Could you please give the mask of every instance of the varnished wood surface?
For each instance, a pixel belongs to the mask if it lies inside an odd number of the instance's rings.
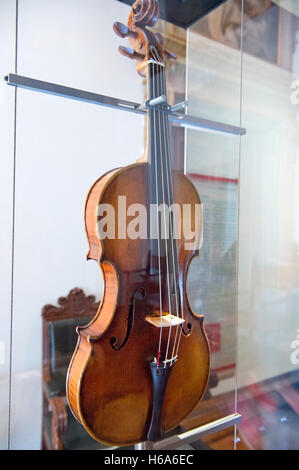
[[[89,244],[88,258],[95,260],[100,264],[104,279],[104,294],[98,313],[87,326],[78,328],[78,343],[69,368],[67,383],[67,394],[71,410],[94,438],[104,443],[114,445],[128,445],[146,440],[152,414],[153,403],[153,384],[149,365],[158,355],[159,348],[164,355],[170,345],[168,358],[172,356],[176,334],[182,331],[178,359],[174,366],[165,392],[162,415],[162,429],[166,432],[176,427],[180,422],[194,407],[204,392],[209,376],[209,348],[203,325],[203,317],[192,312],[186,295],[186,280],[189,266],[193,257],[198,255],[201,231],[196,232],[194,249],[186,250],[184,237],[177,240],[175,248],[170,240],[165,242],[164,257],[160,255],[160,247],[155,252],[155,243],[149,239],[132,239],[127,236],[99,240],[97,208],[99,204],[110,204],[118,214],[118,196],[126,196],[126,207],[138,203],[149,210],[149,202],[153,198],[158,201],[159,172],[164,173],[173,183],[174,202],[181,206],[200,204],[200,199],[192,183],[181,173],[173,173],[173,179],[167,169],[167,126],[160,117],[158,121],[160,128],[160,139],[164,139],[165,147],[160,145],[160,152],[155,151],[155,164],[139,163],[110,172],[95,182],[88,195],[85,210],[86,232]],[[114,23],[114,32],[123,38],[128,37],[132,50],[121,46],[120,52],[127,57],[137,59],[137,69],[141,75],[148,71],[149,87],[152,91],[152,98],[160,82],[156,81],[157,70],[165,66],[160,62],[175,57],[162,47],[163,40],[160,34],[147,28],[154,26],[159,16],[159,0],[135,0],[126,26],[118,22]],[[173,278],[171,289],[178,290],[175,303],[180,305],[176,315],[182,314],[185,320],[183,326],[173,328],[160,336],[160,329],[146,321],[147,315],[155,315],[162,309],[166,315],[165,306],[172,311],[173,305],[168,272],[168,252],[170,245],[173,253]],[[193,231],[195,224],[195,213],[190,215]],[[157,124],[153,115],[153,135],[155,135]],[[116,216],[114,233],[118,234],[118,220]],[[159,275],[156,270],[155,260],[159,260]],[[165,184],[162,176],[162,193]],[[180,228],[183,234],[183,217]]]
[[[72,411],[94,438],[109,445],[125,445],[145,441],[151,416],[152,400],[152,382],[149,363],[156,354],[160,330],[144,320],[150,309],[159,309],[159,305],[153,305],[149,301],[150,297],[155,294],[157,287],[150,279],[148,273],[149,240],[111,239],[99,240],[95,227],[97,223],[96,207],[100,203],[108,203],[117,209],[117,195],[127,196],[127,205],[134,203],[147,204],[147,164],[134,164],[120,170],[115,170],[96,182],[88,196],[86,206],[86,230],[90,247],[88,257],[100,262],[105,284],[103,299],[97,315],[87,326],[78,328],[79,340],[69,368],[67,384],[67,396]],[[177,426],[192,410],[204,392],[209,374],[209,348],[203,326],[203,317],[192,313],[186,294],[186,280],[188,267],[192,258],[198,254],[198,249],[186,252],[183,239],[177,241],[180,274],[179,281],[185,325],[191,325],[191,332],[188,336],[182,335],[179,352],[179,359],[175,365],[168,384],[164,401],[162,425],[165,432]],[[174,173],[174,200],[181,205],[201,203],[193,184],[181,173]],[[167,334],[162,339],[162,349],[166,348]],[[172,341],[176,332],[173,328]]]

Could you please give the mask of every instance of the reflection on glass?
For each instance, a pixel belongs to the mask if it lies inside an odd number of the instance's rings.
[[[298,35],[299,29],[297,1],[282,2],[276,1],[287,8],[280,8],[270,1],[267,10],[258,12],[244,38],[243,75],[243,113],[242,124],[248,129],[242,143],[240,209],[239,307],[239,354],[238,380],[240,390],[238,394],[239,408],[244,418],[239,428],[240,435],[250,448],[261,449],[299,449],[299,396],[298,345],[297,341],[299,288],[298,283],[298,163],[299,140],[298,125],[298,103],[295,97],[298,74]],[[258,49],[256,42],[262,23],[268,24],[270,14],[273,18],[271,35],[266,36]]]
[[[200,195],[203,206],[204,229],[202,246],[199,258],[193,261],[189,271],[188,292],[191,305],[195,312],[204,314],[206,331],[210,342],[211,356],[210,380],[204,400],[190,418],[190,425],[196,426],[233,414],[235,409],[236,359],[237,268],[238,219],[239,163],[239,137],[227,134],[187,129],[185,135],[186,162],[185,170],[195,185]],[[201,20],[190,29],[188,36],[188,81],[187,86],[188,114],[239,126],[240,122],[241,58],[240,43],[236,41],[233,48],[219,42],[206,31],[204,25],[213,23],[217,9]],[[202,439],[202,444],[209,448],[230,449],[234,448],[234,429],[231,427],[221,433]],[[241,10],[237,7],[234,14],[238,25],[238,34],[240,37]]]
[[[198,188],[203,200],[205,221],[204,241],[200,259],[195,262],[197,269],[191,270],[189,289],[193,304],[202,308],[206,316],[208,334],[210,320],[218,316],[223,322],[236,295],[232,280],[235,275],[233,260],[238,261],[238,410],[243,416],[238,432],[236,445],[237,449],[299,449],[299,373],[298,302],[299,298],[298,273],[298,175],[299,135],[298,129],[299,97],[299,10],[297,1],[244,0],[243,39],[242,127],[247,129],[246,137],[242,136],[240,170],[238,174],[238,150],[213,134],[187,132],[187,172],[197,175]],[[188,113],[238,125],[240,86],[237,64],[241,64],[238,55],[241,44],[241,2],[229,0],[191,28],[189,35],[189,52]],[[217,374],[217,387],[210,389],[211,396],[204,405],[208,415],[210,399],[214,407],[214,415],[220,415],[227,409],[224,404],[233,403],[234,383],[227,368],[226,375]],[[232,330],[225,336],[225,322],[218,331],[214,325],[211,335],[212,354],[216,371],[219,360],[229,365],[228,357],[233,349]],[[237,179],[239,184],[239,250],[236,256],[233,243],[225,252],[226,241],[233,240],[233,229],[227,239],[227,230],[236,223],[237,198],[234,194],[238,189],[231,180],[224,183],[220,178]],[[214,448],[229,448],[227,437],[216,435],[206,441]],[[215,224],[218,211],[222,214],[218,233]]]

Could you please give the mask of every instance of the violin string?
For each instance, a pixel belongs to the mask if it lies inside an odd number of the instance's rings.
[[[160,118],[162,113],[162,119],[165,135],[164,143],[165,147],[165,158],[166,168],[165,170],[167,179],[168,201],[170,203],[170,192],[171,190],[173,195],[173,187],[171,175],[168,175],[170,168],[171,170],[170,157],[170,153],[169,130],[168,123],[166,120],[167,116],[164,116],[165,113],[158,112],[159,127],[161,126],[161,122]],[[175,287],[175,294],[177,317],[179,317],[177,285],[174,248],[173,228],[170,222],[171,236],[170,234],[173,267],[174,271]],[[179,347],[182,331],[181,325],[177,325],[172,351],[171,362],[178,354]],[[156,73],[160,80],[160,90],[157,95],[155,87],[153,96],[156,97],[163,93],[166,94],[166,88],[164,70],[162,69],[163,72]],[[167,275],[169,302],[170,311],[172,308],[170,297],[169,267],[168,262],[167,238],[165,235],[166,251]],[[165,199],[164,188],[164,171],[163,166],[161,166],[164,215],[164,226],[166,231]],[[171,325],[170,327],[168,338],[167,347],[165,358],[165,368],[167,359],[171,335]],[[161,63],[161,58],[156,50],[157,54],[153,53],[155,61]],[[174,353],[177,340],[178,328],[180,328],[180,332],[179,339],[177,344],[176,353]],[[160,128],[160,150],[162,156],[161,130]],[[161,340],[162,327],[162,323],[160,325],[160,338]],[[158,357],[159,359],[161,341],[159,343]],[[160,297],[160,313],[162,314],[161,309],[162,302]],[[156,162],[156,177],[157,175],[157,160]],[[172,212],[173,220],[175,216]],[[158,214],[158,208],[157,211],[157,218]],[[157,69],[159,67],[157,63]],[[156,116],[154,110],[154,116]],[[168,184],[170,179],[170,185]],[[176,257],[177,259],[177,252]],[[161,317],[162,322],[162,316]]]
[[[183,324],[179,324],[181,325],[178,325],[176,330],[176,334],[173,346],[173,357],[177,357],[178,356],[179,348],[181,340],[183,328]],[[170,166],[170,157],[171,153],[170,144],[170,135],[169,128],[168,117],[166,114],[165,118],[166,126],[166,139],[168,146],[168,163]],[[181,317],[184,321],[183,304],[183,299],[181,299]],[[174,194],[173,187],[173,183],[172,178],[170,178],[170,182],[172,194]],[[178,261],[178,253],[177,255],[177,264],[178,272],[179,270]],[[177,335],[178,331],[178,329],[180,330],[179,335]],[[177,342],[177,346],[175,347],[176,342]],[[174,240],[174,243],[176,243],[176,240]],[[179,276],[179,271],[177,275]],[[176,283],[176,287],[177,289],[177,285]]]
[[[164,142],[165,146],[165,151],[166,161],[165,159],[166,167],[166,174],[168,178],[169,169],[171,168],[170,161],[170,151],[169,132],[168,123],[165,118],[166,118],[162,112],[162,120],[164,124],[165,138]],[[173,344],[171,361],[177,356],[181,337],[182,329],[179,325],[176,328],[175,338]],[[166,86],[165,82],[164,69],[162,69],[163,72],[159,74],[160,78],[160,91],[159,95],[163,93],[166,94]],[[176,280],[176,276],[174,246],[173,231],[170,236],[171,242],[172,257],[174,273],[175,280]],[[176,305],[177,317],[179,317],[177,283],[175,282],[175,291]],[[170,180],[172,195],[173,193],[173,187],[171,175],[170,175],[167,188],[168,190],[168,199],[170,202],[170,197],[169,180]],[[167,360],[168,355],[168,351],[171,335],[171,327],[170,329],[168,339],[167,351],[165,361]],[[176,354],[175,349],[177,340],[178,332],[178,328],[180,328],[180,335],[179,340],[177,345]],[[158,56],[159,57],[155,56],[155,60],[161,62],[161,58],[157,52]],[[170,223],[170,228],[172,231],[172,227]],[[168,144],[166,147],[166,139]],[[174,218],[175,214],[172,214]],[[168,253],[167,255],[167,261],[168,259]],[[169,288],[167,292],[170,292]],[[161,113],[158,114],[160,117]],[[171,302],[168,303],[171,305]],[[163,186],[164,189],[164,183]],[[176,256],[177,259],[177,253]],[[166,361],[165,364],[166,367]]]
[[[161,167],[162,185],[162,193],[164,217],[165,244],[166,261],[167,271],[168,298],[169,308],[170,314],[172,307],[171,303],[170,288],[170,277],[169,270],[168,249],[167,244],[166,221],[165,194],[164,191],[164,172],[162,158],[161,160],[162,155],[161,126],[161,112],[157,111],[158,115],[159,127],[160,133],[159,131],[160,143],[160,165],[162,161]],[[168,338],[164,362],[164,367],[166,367],[171,336],[172,325],[170,325],[169,330]],[[153,46],[152,51],[153,55],[156,62],[161,64],[161,58],[156,49]],[[159,71],[159,67],[164,67],[157,64],[157,73],[155,74],[154,81],[157,77],[161,78],[161,71]],[[154,93],[154,97],[160,96],[162,90],[162,86],[160,91],[159,88],[159,84],[157,80],[157,90],[160,93]],[[161,213],[161,221],[163,215]],[[161,85],[161,80],[159,80],[159,81]],[[162,323],[160,327],[162,328]],[[157,210],[158,213],[158,207]]]
[[[168,291],[168,295],[169,313],[172,313],[171,295],[170,286],[169,257],[168,259],[168,249],[167,236],[170,234],[167,234],[166,221],[165,193],[165,184],[164,182],[165,178],[163,165],[162,154],[162,137],[161,132],[162,128],[161,123],[162,120],[161,111],[157,111],[158,115],[159,131],[160,153],[161,174],[162,188],[162,201],[163,205],[164,225],[165,247],[166,269],[167,283]],[[159,89],[159,81],[161,85],[161,69],[159,70],[160,65],[156,65],[157,69],[156,77],[158,78],[157,82],[157,86],[158,96],[160,96],[162,92],[162,89]],[[165,355],[165,363],[164,367],[166,367],[166,363],[168,356],[170,341],[171,337],[172,325],[170,325],[169,330],[167,345]]]
[[[177,357],[178,355],[179,348],[182,332],[183,325],[182,324],[177,326],[175,339],[173,347],[173,357]],[[166,124],[167,122],[166,128],[166,132],[168,147],[168,158],[170,162],[171,149],[170,151],[170,135],[169,128],[168,117],[166,114],[165,118]],[[183,307],[183,303],[181,299],[181,317],[184,321]],[[177,262],[177,267],[178,271],[177,276],[179,276],[179,275],[178,254],[176,252]],[[173,183],[172,178],[170,181],[172,194],[173,193],[174,195],[173,187]],[[176,343],[177,339],[177,336],[178,330],[180,331],[177,346],[176,350],[175,348]],[[176,243],[176,240],[174,240],[174,243]],[[177,285],[176,283],[176,287],[177,289]],[[178,301],[177,299],[177,303],[179,303]]]
[[[172,176],[170,156],[171,154],[169,129],[168,116],[163,112],[163,118],[165,141],[164,139],[165,149],[165,159],[167,180],[168,200],[170,203],[171,199],[171,194],[174,203],[174,197]],[[179,305],[178,296],[177,279],[178,273],[176,267],[176,261],[178,266],[178,260],[177,253],[175,254],[174,242],[176,244],[173,234],[176,221],[175,213],[172,213],[172,225],[170,222],[170,234],[171,244],[172,258],[173,272],[175,287],[175,292],[176,314],[179,318]],[[161,92],[166,95],[166,82],[165,71],[163,70],[161,77]],[[178,334],[178,330],[181,325],[177,325],[174,339],[173,344],[171,360],[173,360],[175,356],[175,348]]]
[[[155,169],[156,191],[157,217],[158,235],[158,251],[159,273],[159,280],[160,302],[160,332],[158,349],[157,358],[157,367],[158,369],[161,352],[162,336],[163,328],[162,324],[163,320],[163,302],[162,297],[161,266],[160,257],[161,259],[160,246],[160,236],[159,213],[159,199],[158,182],[158,178],[157,167],[158,169],[157,160],[157,145],[156,147],[157,142],[156,129],[157,129],[156,124],[156,111],[154,108],[153,112],[154,120],[154,127],[155,149]],[[155,98],[158,96],[156,89],[155,82],[155,64],[153,64],[153,77],[152,81],[153,85],[152,95],[151,96]],[[155,61],[158,63],[159,59],[155,53],[155,49],[152,47],[152,53]]]
[[[173,358],[178,356],[179,348],[182,335],[183,325],[181,324],[179,325],[178,325],[176,329],[176,333],[173,346],[172,357]],[[165,118],[166,128],[166,139],[168,146],[168,164],[170,167],[170,157],[171,153],[170,144],[170,137],[169,128],[168,117],[166,114]],[[184,321],[183,306],[183,302],[181,299],[181,317]],[[174,194],[173,187],[173,183],[172,178],[170,178],[170,182],[172,194]],[[177,268],[178,266],[178,254],[177,256]],[[177,336],[178,331],[179,328],[180,332]],[[176,240],[173,240],[174,243],[176,243]],[[175,284],[176,288],[177,289],[177,284]],[[177,306],[178,304],[178,299],[177,301]],[[176,296],[177,294],[177,290],[176,291]],[[179,273],[176,274],[179,275]],[[166,79],[165,82],[166,84]],[[176,344],[177,341],[177,346]]]
[[[172,184],[172,179],[169,170],[171,170],[170,159],[169,161],[170,151],[170,143],[166,144],[167,134],[168,128],[164,113],[159,112],[159,118],[161,115],[161,119],[163,124],[164,137],[165,159],[165,170],[167,181],[168,202],[169,204],[171,199],[170,194],[169,179]],[[175,291],[176,309],[177,317],[179,317],[178,301],[178,297],[176,279],[175,257],[174,250],[173,228],[170,222],[170,237],[172,256],[173,271],[175,282]],[[161,72],[159,73],[160,83],[160,90],[158,95],[165,94],[166,96],[166,92],[165,75],[164,68],[161,67]],[[175,356],[174,354],[178,331],[179,326],[177,326],[172,350],[171,363]],[[171,326],[170,328],[168,338],[167,349],[165,361],[165,367],[168,355],[168,351],[170,343],[171,335]],[[172,306],[170,299],[170,284],[168,280],[169,305],[171,314]],[[161,62],[160,55],[157,60]],[[172,213],[173,219],[175,218],[175,214]],[[169,268],[168,266],[167,271],[169,277]],[[162,170],[164,175],[164,170],[162,165]],[[172,195],[173,193],[173,184],[172,186]],[[167,254],[167,263],[168,261],[168,252]],[[164,188],[164,181],[163,183],[163,190]],[[164,195],[162,199],[165,199]],[[169,140],[169,133],[168,138]],[[167,251],[167,244],[166,249]]]
[[[154,142],[155,148],[154,156],[152,153],[151,157],[154,163],[155,169],[155,178],[156,194],[157,216],[158,238],[157,243],[158,241],[158,261],[159,275],[158,273],[159,279],[159,291],[160,313],[160,330],[158,347],[157,358],[157,366],[158,368],[161,350],[162,338],[162,334],[163,330],[162,325],[163,320],[162,295],[161,271],[160,252],[160,247],[159,212],[158,208],[159,204],[158,205],[159,197],[158,179],[157,164],[157,150],[156,121],[155,108],[153,112]],[[149,82],[152,84],[150,96],[155,97],[155,79],[154,81],[155,73],[155,64],[150,64],[149,65],[148,73],[149,75]],[[152,81],[151,79],[151,73],[150,69],[151,65],[153,65]]]
[[[182,328],[183,328],[181,324],[180,327],[180,331],[178,339],[177,346],[175,354],[175,357],[178,356],[178,353],[181,339],[182,335]]]

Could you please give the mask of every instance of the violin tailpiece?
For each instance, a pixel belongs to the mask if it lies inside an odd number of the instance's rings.
[[[162,414],[164,398],[168,382],[172,371],[175,364],[175,362],[168,362],[165,364],[157,365],[157,362],[154,361],[150,363],[150,365],[153,383],[153,404],[151,420],[147,436],[148,441],[156,441],[160,440],[163,434],[162,425]]]

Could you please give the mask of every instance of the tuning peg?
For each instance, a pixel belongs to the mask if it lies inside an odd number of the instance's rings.
[[[138,33],[130,29],[124,24],[120,22],[115,22],[113,25],[113,29],[116,35],[117,35],[122,38],[128,37],[135,38],[138,36]]]
[[[146,57],[142,54],[137,53],[134,49],[126,47],[120,46],[119,47],[119,52],[123,55],[131,59],[142,60],[146,59],[144,58]]]
[[[166,59],[173,59],[173,60],[177,59],[177,56],[173,53],[166,50],[164,50],[164,55]]]

